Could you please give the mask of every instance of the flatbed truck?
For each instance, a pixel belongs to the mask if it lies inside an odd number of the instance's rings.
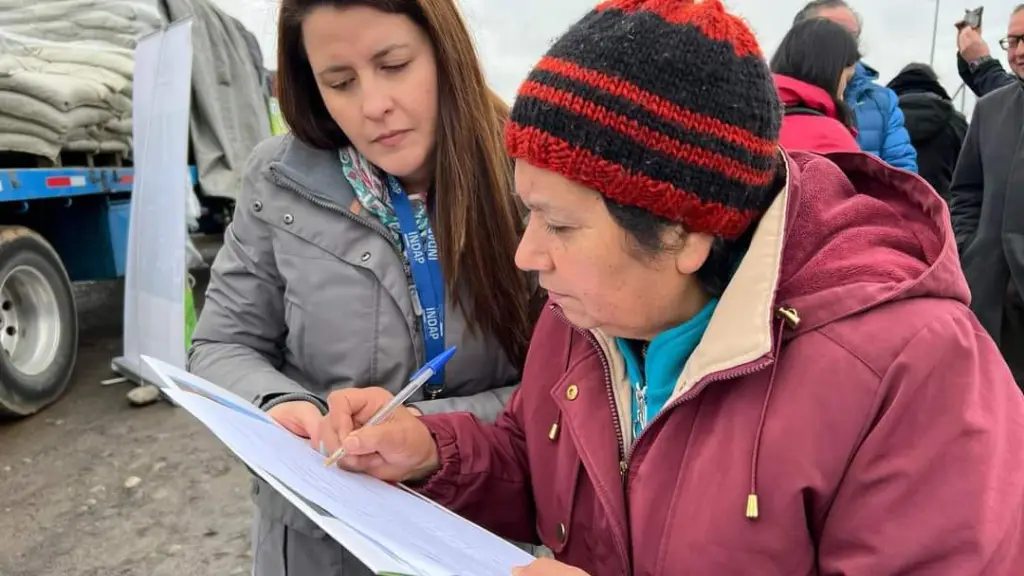
[[[64,157],[48,166],[38,158],[22,154],[0,153],[0,416],[17,418],[31,415],[57,400],[67,389],[75,366],[78,344],[78,320],[72,283],[116,279],[125,275],[131,195],[136,170],[117,155],[84,155],[80,158]],[[189,168],[194,187],[197,179],[194,166]]]

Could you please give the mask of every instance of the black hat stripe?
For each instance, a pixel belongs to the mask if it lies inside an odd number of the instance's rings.
[[[647,110],[624,98],[612,94],[598,87],[538,68],[531,73],[527,80],[532,81],[577,95],[600,107],[623,114],[647,128],[662,133],[681,144],[698,146],[716,154],[742,162],[749,162],[752,168],[766,171],[772,170],[776,162],[775,157],[777,153],[773,146],[765,155],[755,155],[745,146],[729,142],[719,137],[712,131],[698,131],[689,129]]]
[[[554,44],[547,55],[554,58],[569,60],[579,66],[616,76],[644,90],[676,103],[685,102],[699,109],[702,113],[756,134],[763,133],[772,122],[781,123],[781,107],[771,75],[763,58],[758,56],[738,57],[731,44],[711,40],[693,25],[672,25],[651,12],[626,13],[617,9],[608,9],[589,14]],[[775,102],[776,106],[766,110],[737,109],[736,102]],[[598,50],[592,38],[599,38],[607,48]],[[679,59],[685,59],[688,65],[681,68]],[[757,81],[743,83],[743,78]]]
[[[569,142],[588,142],[587,149],[599,157],[621,166],[629,172],[643,175],[653,180],[666,182],[679,189],[697,192],[703,198],[741,211],[761,208],[759,199],[748,194],[750,186],[739,183],[722,172],[702,168],[690,162],[672,157],[639,143],[611,127],[593,121],[569,109],[524,95],[520,95],[515,106],[522,111],[512,119],[523,126],[540,129],[557,139]],[[771,182],[770,178],[758,188]]]

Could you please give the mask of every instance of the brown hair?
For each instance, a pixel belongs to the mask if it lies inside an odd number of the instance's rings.
[[[304,49],[301,26],[303,17],[317,7],[366,6],[388,13],[405,15],[427,32],[435,51],[438,69],[439,113],[434,159],[434,221],[442,268],[453,303],[464,311],[470,331],[479,328],[494,337],[517,366],[523,361],[531,331],[530,295],[526,276],[515,268],[514,257],[521,228],[521,213],[513,197],[512,164],[504,150],[502,132],[508,113],[508,107],[487,85],[469,32],[453,0],[282,0],[278,32],[278,88],[281,113],[296,138],[313,147],[334,150],[351,144],[325,107]]]

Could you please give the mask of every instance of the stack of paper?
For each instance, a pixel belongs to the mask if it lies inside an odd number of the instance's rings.
[[[202,422],[247,465],[377,574],[420,576],[508,576],[513,567],[529,564],[534,558],[508,542],[426,499],[409,491],[366,476],[324,467],[321,454],[274,422],[261,411],[231,392],[158,360],[143,356],[166,385],[165,393]]]

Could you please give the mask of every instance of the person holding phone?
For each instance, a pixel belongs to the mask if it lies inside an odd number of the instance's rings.
[[[957,57],[958,72],[965,85],[980,98],[1002,87],[1015,82],[1015,76],[1005,71],[1001,63],[991,55],[989,47],[982,36],[982,26],[983,6],[976,9],[966,11],[965,17],[956,23],[958,52]],[[1012,70],[1014,65],[1011,57],[1010,65]],[[1022,73],[1015,70],[1017,76]]]
[[[407,485],[504,537],[546,544],[556,556],[520,569],[527,576],[906,574],[1016,576],[1024,562],[1024,402],[994,344],[973,315],[942,199],[919,177],[863,153],[783,152],[778,145],[783,110],[767,63],[752,31],[717,0],[613,0],[601,3],[566,31],[532,69],[518,91],[504,139],[515,164],[515,187],[531,216],[515,257],[519,268],[536,272],[551,298],[534,331],[521,385],[493,425],[462,412],[417,417],[402,409],[384,424],[361,426],[392,397],[387,389],[340,390],[325,438],[330,449],[345,447],[340,466]]]
[[[424,414],[461,410],[492,422],[517,384],[532,324],[530,276],[516,269],[513,258],[523,216],[512,191],[512,164],[500,140],[509,109],[488,87],[469,32],[453,0],[283,0],[279,10],[277,87],[281,110],[292,133],[270,139],[257,148],[247,166],[233,219],[213,268],[207,297],[194,336],[188,369],[253,401],[284,427],[323,451],[323,418],[339,389],[377,384],[397,393],[421,364],[455,345],[459,352],[428,381],[409,409]],[[253,575],[359,576],[369,571],[263,481],[254,482],[256,512],[253,534]]]
[[[1024,150],[1024,90],[1018,78],[1011,83],[995,90],[976,103],[950,187],[950,214],[964,272],[972,294],[971,306],[983,326],[998,344],[1019,385],[1024,390],[1024,256],[1024,174],[1020,169],[1020,157]],[[1000,43],[1007,51],[1011,67],[1018,76],[1024,74],[1024,4],[1012,12],[1006,36]]]

